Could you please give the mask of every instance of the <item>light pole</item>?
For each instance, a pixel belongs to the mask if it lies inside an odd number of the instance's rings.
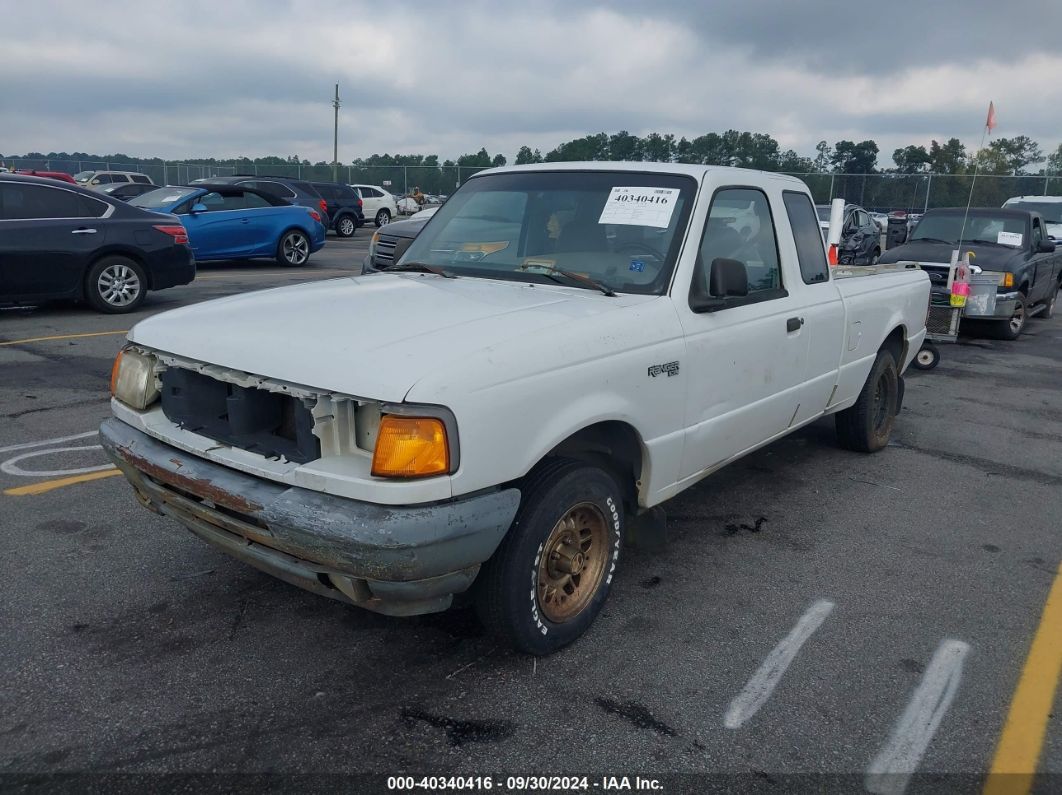
[[[333,101],[334,113],[334,141],[333,164],[333,182],[338,182],[338,114],[340,103],[338,88],[338,82],[335,86],[335,96]]]

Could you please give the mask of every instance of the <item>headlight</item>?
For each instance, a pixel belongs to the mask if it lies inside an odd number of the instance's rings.
[[[138,410],[144,410],[160,396],[156,386],[155,371],[156,358],[152,356],[130,349],[123,349],[116,358],[111,372],[111,394],[122,402]]]
[[[403,477],[407,478],[446,474],[450,471],[449,446],[446,427],[442,419],[431,417],[419,417],[395,415],[384,415],[381,419],[377,434],[372,463],[371,474],[378,477]]]
[[[369,244],[368,255],[370,262],[374,261],[374,258],[379,238],[379,230],[373,234]]]

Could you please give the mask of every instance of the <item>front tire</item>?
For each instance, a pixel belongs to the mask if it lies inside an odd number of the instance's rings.
[[[481,621],[492,635],[516,650],[535,655],[547,655],[575,641],[590,627],[607,598],[617,564],[624,527],[624,517],[621,490],[613,477],[602,469],[576,461],[555,458],[532,471],[521,488],[523,497],[514,522],[493,557],[484,565],[476,585],[476,609]]]
[[[996,332],[1000,339],[1011,341],[1017,340],[1023,332],[1027,322],[1028,316],[1026,297],[1020,293],[1013,314],[1009,319],[996,322]]]
[[[851,407],[836,414],[835,421],[839,445],[846,449],[861,452],[875,452],[885,447],[889,440],[899,405],[899,375],[895,361],[889,351],[879,351],[869,376],[855,404]]]
[[[874,248],[868,260],[868,266],[874,266],[878,263],[881,253],[880,248]]]
[[[310,242],[308,237],[302,232],[298,230],[291,230],[283,235],[278,245],[277,260],[281,265],[300,267],[306,264],[310,255]]]
[[[1057,286],[1049,298],[1045,310],[1036,317],[1043,319],[1050,319],[1054,316],[1059,289]]]
[[[336,235],[341,238],[348,238],[353,237],[357,229],[357,225],[355,219],[348,215],[344,215],[337,220],[335,226]]]
[[[380,209],[375,217],[375,223],[376,227],[381,227],[387,225],[391,220],[391,213],[386,209]]]
[[[88,303],[97,311],[110,314],[128,313],[138,308],[144,301],[147,291],[147,279],[142,267],[131,259],[121,256],[109,256],[101,259],[91,267],[86,277],[85,293]]]

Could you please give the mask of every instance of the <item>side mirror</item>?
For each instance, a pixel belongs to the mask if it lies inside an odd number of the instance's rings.
[[[206,205],[202,203],[194,203],[190,209],[190,213],[194,214],[198,213],[207,212],[208,209]]]
[[[1052,239],[1042,239],[1037,246],[1037,253],[1052,253],[1056,251],[1056,241]]]
[[[709,294],[705,294],[702,289],[693,288],[690,298],[690,308],[696,312],[710,312],[726,307],[728,297],[743,297],[748,295],[748,285],[747,272],[744,262],[726,258],[717,258],[713,260],[709,274]],[[701,283],[699,276],[695,271],[695,285]]]

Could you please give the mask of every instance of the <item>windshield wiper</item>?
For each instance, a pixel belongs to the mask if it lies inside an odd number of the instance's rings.
[[[455,274],[450,273],[436,266],[421,262],[406,262],[399,265],[393,265],[389,267],[380,269],[389,272],[408,271],[415,272],[426,272],[446,278],[458,278]]]
[[[556,282],[560,283],[560,280],[556,278],[556,275],[560,275],[572,280],[579,282],[599,290],[606,296],[614,297],[617,295],[613,289],[606,284],[602,282],[583,275],[569,271],[552,268],[546,270],[534,270],[532,272],[538,273],[551,279]],[[523,268],[522,266],[521,270],[532,270],[531,268]]]
[[[973,244],[990,245],[994,246],[1011,247],[1006,244],[999,243],[998,241],[994,241],[981,239],[969,239],[962,242]]]
[[[920,242],[929,242],[946,244],[951,245],[955,245],[954,241],[945,240],[937,238],[931,237],[917,237],[910,240],[911,243]]]

